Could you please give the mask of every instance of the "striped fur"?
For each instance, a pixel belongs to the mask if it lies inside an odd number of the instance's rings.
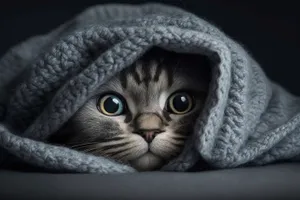
[[[131,165],[139,170],[157,170],[180,153],[188,136],[192,133],[194,120],[198,117],[205,100],[210,76],[208,62],[201,56],[178,54],[167,52],[156,54],[149,52],[132,66],[128,67],[113,78],[100,88],[95,96],[86,103],[49,141],[54,143],[66,145],[72,148],[89,153],[103,156]],[[104,115],[98,110],[96,105],[99,97],[106,93],[115,93],[123,97],[127,106],[126,112],[119,116],[112,117]],[[177,91],[188,91],[194,98],[194,105],[191,111],[186,114],[180,115],[172,114],[165,109],[168,98],[172,94]],[[154,139],[148,144],[141,134],[141,130],[156,130]]]

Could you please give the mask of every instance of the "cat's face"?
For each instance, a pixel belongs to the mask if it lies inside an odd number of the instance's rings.
[[[163,59],[138,61],[131,67],[124,70],[100,88],[92,99],[91,99],[72,117],[62,130],[64,130],[66,138],[65,143],[71,147],[85,152],[103,156],[128,164],[139,170],[154,170],[161,167],[181,152],[187,138],[192,132],[194,127],[193,124],[203,106],[205,99],[208,86],[208,78],[207,69],[203,69],[195,63],[182,61],[170,60]]]

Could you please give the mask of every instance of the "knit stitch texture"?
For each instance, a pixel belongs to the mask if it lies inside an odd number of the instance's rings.
[[[61,127],[91,96],[97,88],[123,69],[129,66],[137,59],[154,46],[181,53],[205,54],[212,62],[212,80],[206,104],[195,125],[194,133],[188,141],[182,154],[163,167],[161,170],[174,171],[185,171],[202,158],[215,168],[228,168],[246,165],[261,165],[283,160],[296,161],[300,156],[300,99],[268,79],[258,63],[249,55],[245,49],[215,26],[188,12],[176,7],[160,4],[149,3],[138,5],[112,4],[91,7],[69,21],[47,34],[33,37],[10,49],[0,60],[0,165],[7,163],[14,159],[19,159],[33,165],[55,170],[66,170],[85,173],[123,173],[136,172],[132,168],[109,159],[86,154],[63,147],[46,144],[45,139]]]

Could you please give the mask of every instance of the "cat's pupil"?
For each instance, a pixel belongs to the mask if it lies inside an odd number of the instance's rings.
[[[120,100],[114,97],[108,97],[104,103],[104,107],[106,111],[106,112],[110,113],[114,113],[118,112],[118,111],[120,108],[121,104]]]
[[[174,97],[173,101],[173,105],[175,109],[179,112],[183,112],[187,110],[189,106],[190,103],[187,97],[183,95],[176,95],[178,96]]]

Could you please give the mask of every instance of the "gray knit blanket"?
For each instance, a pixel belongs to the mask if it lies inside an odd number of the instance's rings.
[[[186,144],[183,152],[160,170],[169,171],[186,171],[202,158],[214,168],[230,168],[248,165],[262,165],[280,161],[297,161],[300,157],[300,99],[269,80],[259,65],[247,52],[244,48],[216,27],[208,22],[188,12],[176,7],[159,4],[148,3],[140,5],[123,5],[119,4],[95,6],[86,10],[74,18],[47,34],[32,37],[12,48],[0,59],[0,164],[4,165],[18,160],[36,166],[54,170],[65,170],[84,173],[115,173],[136,172],[133,168],[103,157],[90,155],[60,146],[50,145],[45,142],[48,136],[56,131],[90,98],[94,91],[118,72],[127,67],[151,48],[158,47],[174,52],[200,54],[207,56],[212,62],[212,79],[206,104],[204,110],[199,116],[194,128],[194,132]]]

